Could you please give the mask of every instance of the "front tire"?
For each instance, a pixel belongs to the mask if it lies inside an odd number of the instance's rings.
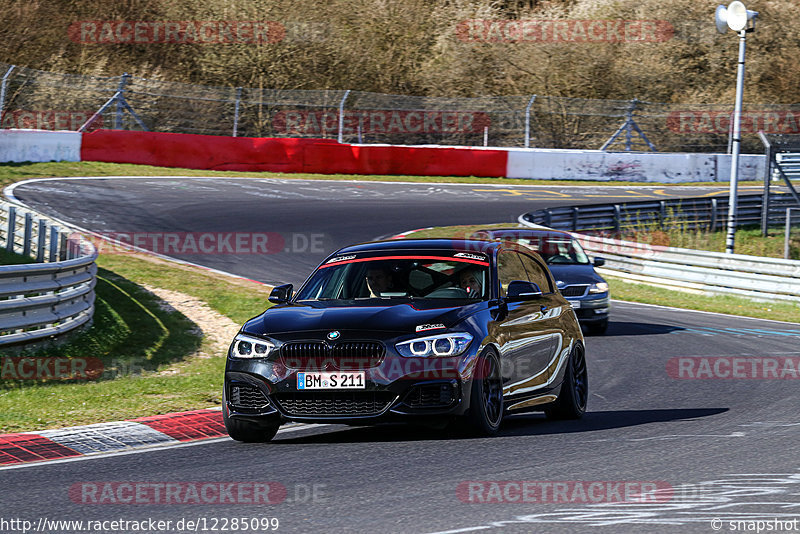
[[[551,406],[545,409],[545,413],[548,418],[557,420],[574,419],[579,419],[585,414],[588,398],[588,375],[584,349],[578,344],[571,352],[558,398]]]
[[[487,349],[478,359],[473,377],[470,408],[466,418],[471,433],[480,436],[491,436],[497,433],[502,422],[504,409],[502,380],[500,363],[498,355],[492,349]]]

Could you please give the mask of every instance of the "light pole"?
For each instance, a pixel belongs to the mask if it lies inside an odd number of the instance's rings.
[[[728,7],[721,5],[717,7],[715,15],[717,31],[724,34],[729,28],[739,34],[739,48],[735,107],[733,119],[732,150],[730,181],[729,206],[726,243],[726,253],[732,254],[734,250],[735,233],[736,229],[737,194],[740,150],[741,152],[741,120],[745,66],[746,33],[755,31],[755,22],[758,12],[747,10],[744,4],[738,0],[730,3]]]

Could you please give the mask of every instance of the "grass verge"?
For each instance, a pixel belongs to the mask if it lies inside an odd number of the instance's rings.
[[[622,238],[649,244],[719,252],[725,252],[726,246],[726,230],[712,232],[700,229],[696,230],[685,229],[679,225],[674,228],[663,230],[647,230],[628,235]],[[785,235],[783,229],[771,228],[768,236],[762,236],[760,227],[738,227],[735,236],[735,253],[740,254],[778,258],[784,258]],[[800,260],[800,235],[796,230],[790,233],[789,259]]]
[[[186,293],[207,302],[211,308],[238,323],[261,312],[266,306],[267,288],[257,283],[230,278],[140,255],[103,255],[98,260],[99,270],[95,316],[92,327],[72,336],[66,343],[37,349],[31,354],[38,357],[79,358],[98,358],[103,364],[103,372],[97,379],[71,382],[18,380],[8,366],[11,354],[3,354],[4,379],[0,381],[0,433],[35,430],[122,419],[220,405],[225,354],[214,354],[205,358],[196,356],[197,351],[208,347],[193,323],[179,312],[162,308],[154,295],[142,288],[141,284]]]
[[[691,185],[722,186],[726,185],[716,182],[698,182],[675,184],[618,181],[610,182],[559,180],[540,180],[472,177],[440,177],[393,175],[362,175],[250,172],[216,171],[160,167],[141,165],[94,162],[59,162],[31,163],[0,163],[0,187],[19,181],[35,178],[83,176],[189,176],[270,178],[291,179],[422,182],[524,185],[585,185],[656,186]]]

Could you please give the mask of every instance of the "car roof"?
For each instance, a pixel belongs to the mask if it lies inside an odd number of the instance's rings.
[[[397,250],[440,250],[489,253],[502,245],[498,242],[474,239],[453,239],[431,238],[429,239],[398,239],[369,242],[348,246],[336,251],[334,255],[362,252],[373,252]]]

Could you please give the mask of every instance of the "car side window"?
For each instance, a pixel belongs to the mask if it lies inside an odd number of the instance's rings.
[[[540,289],[543,293],[550,293],[554,291],[551,277],[546,267],[538,262],[532,257],[525,254],[519,254],[520,259],[527,273],[527,277],[526,279],[538,285]]]
[[[498,277],[500,285],[500,296],[504,298],[507,294],[507,289],[510,282],[516,280],[528,280],[527,274],[518,254],[514,252],[502,250],[498,257]]]

